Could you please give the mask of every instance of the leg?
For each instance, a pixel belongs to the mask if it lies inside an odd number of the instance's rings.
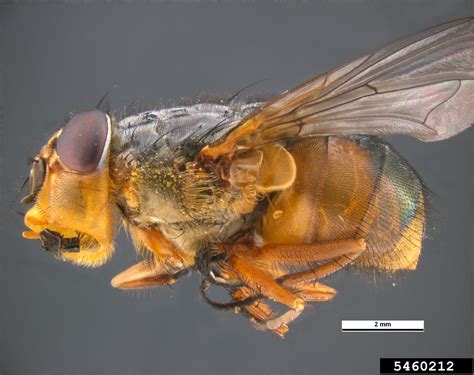
[[[111,282],[112,286],[122,289],[138,289],[156,287],[172,284],[192,266],[194,261],[193,257],[178,249],[156,229],[142,228],[134,226],[129,226],[129,230],[132,236],[133,241],[138,251],[149,250],[153,255],[153,259],[140,262],[130,267],[113,278]]]
[[[304,306],[304,303],[302,299],[297,297],[292,293],[278,284],[268,272],[252,264],[252,261],[241,257],[237,255],[232,255],[229,259],[229,265],[242,281],[246,285],[251,289],[275,301],[288,306],[293,309],[298,310],[303,310]]]
[[[317,280],[327,276],[341,269],[355,260],[356,256],[351,257],[349,256],[341,256],[323,265],[316,268],[283,276],[279,278],[282,286],[289,287],[297,287],[302,284]]]
[[[281,244],[267,244],[259,248],[256,256],[257,260],[267,263],[274,263],[292,265],[304,265],[311,262],[333,259],[339,256],[346,255],[358,254],[365,249],[365,239],[350,239],[348,240],[343,240],[320,243],[291,245]]]
[[[236,313],[241,312],[241,311],[245,313],[258,329],[271,330],[282,338],[288,331],[288,324],[283,323],[274,329],[270,329],[265,323],[271,321],[276,318],[276,315],[268,304],[259,299],[250,304],[250,305],[235,309]],[[252,297],[254,294],[249,288],[245,287],[241,287],[232,293],[232,297],[234,300],[241,301]]]
[[[157,229],[146,228],[142,228],[128,224],[128,229],[131,235],[134,245],[138,252],[143,251],[143,249],[147,249],[153,254],[155,261],[160,262],[173,269],[180,269],[192,266],[194,262],[194,257],[175,247],[171,241],[164,237],[162,233]]]
[[[173,273],[168,273],[165,267],[161,267],[159,263],[147,260],[136,264],[127,269],[114,277],[111,282],[113,287],[121,289],[140,289],[164,286],[172,284],[177,281],[177,279],[187,272],[187,268]]]
[[[293,245],[281,245],[269,244],[259,248],[252,248],[248,245],[240,244],[234,246],[228,251],[232,253],[229,259],[229,264],[231,268],[246,285],[272,299],[295,309],[291,303],[295,303],[295,296],[284,288],[293,287],[323,277],[343,267],[351,262],[365,250],[365,239],[351,239],[324,243]],[[282,272],[278,269],[272,271],[272,265],[276,263],[288,265],[306,265],[306,263],[334,259],[317,268],[297,273],[286,275],[280,277],[281,285],[275,282],[274,278],[280,276],[275,274]],[[322,293],[335,294],[322,289]]]
[[[365,239],[357,239],[315,244],[291,245],[277,245],[269,244],[259,248],[243,243],[239,243],[233,246],[223,245],[216,253],[227,254],[217,262],[210,262],[214,265],[209,269],[218,269],[222,279],[230,285],[237,283],[244,283],[241,287],[232,292],[233,301],[244,301],[248,297],[262,296],[248,305],[239,307],[239,311],[245,312],[260,329],[271,330],[282,336],[288,329],[288,324],[299,316],[303,309],[305,301],[329,301],[334,298],[336,291],[332,288],[319,283],[311,283],[315,279],[322,277],[343,267],[351,262],[365,250]],[[287,274],[285,268],[275,267],[275,264],[284,265],[306,265],[310,262],[329,260],[326,264],[311,270],[293,274]],[[262,298],[268,298],[290,307],[289,311],[277,316],[268,305],[262,302]]]
[[[299,285],[294,289],[292,289],[297,296],[301,298],[306,302],[322,302],[331,301],[335,297],[336,291],[335,289],[320,283],[308,283]]]
[[[241,311],[247,314],[258,329],[270,330],[282,337],[288,332],[288,324],[299,316],[300,312],[292,310],[277,316],[270,307],[260,299],[257,300],[246,306],[236,308],[236,313]],[[295,295],[301,298],[305,301],[312,302],[316,301],[319,302],[329,301],[333,299],[336,293],[335,289],[319,283],[314,283],[310,284],[303,284],[293,291]],[[233,300],[238,301],[243,301],[256,295],[248,287],[242,287],[231,293]]]

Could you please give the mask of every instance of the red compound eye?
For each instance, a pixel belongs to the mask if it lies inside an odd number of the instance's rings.
[[[90,173],[96,170],[102,157],[107,140],[108,132],[108,119],[106,114],[98,110],[95,110],[87,112],[83,112],[76,115],[67,123],[57,140],[57,144],[56,148],[61,161],[67,168],[80,173]]]

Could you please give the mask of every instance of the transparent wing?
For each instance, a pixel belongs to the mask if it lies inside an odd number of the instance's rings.
[[[448,138],[462,131],[474,123],[474,16],[435,26],[419,34],[399,40],[286,92],[245,119],[219,142],[202,150],[202,155],[215,158],[240,148],[245,148],[286,138],[354,134],[378,135],[383,134],[403,134],[412,136],[424,141],[436,141]]]

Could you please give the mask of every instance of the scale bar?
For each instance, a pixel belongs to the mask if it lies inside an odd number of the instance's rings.
[[[424,332],[424,320],[343,320],[341,323],[341,331],[344,332]]]

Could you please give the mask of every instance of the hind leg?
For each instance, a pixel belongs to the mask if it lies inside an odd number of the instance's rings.
[[[301,285],[310,282],[323,278],[343,268],[351,263],[355,260],[357,256],[344,255],[336,258],[329,262],[325,264],[312,269],[307,270],[300,272],[285,275],[280,277],[279,280],[282,285],[289,288],[297,288]]]
[[[357,239],[305,245],[267,245],[260,248],[245,244],[239,244],[232,246],[223,246],[223,251],[228,254],[225,264],[220,261],[221,269],[220,275],[226,275],[219,281],[226,281],[230,284],[235,284],[237,279],[244,285],[232,293],[233,300],[241,301],[251,297],[262,296],[249,305],[239,308],[249,316],[255,322],[259,328],[270,330],[282,335],[287,331],[289,323],[298,317],[304,309],[304,302],[329,301],[334,298],[336,291],[332,288],[313,281],[336,270],[335,264],[340,268],[352,261],[365,250],[365,240]],[[326,264],[304,272],[291,274],[285,273],[278,265],[306,265],[307,263],[328,260]],[[277,316],[270,307],[262,302],[265,297],[290,307],[289,311]],[[348,262],[343,264],[340,259],[344,259]]]
[[[256,299],[251,304],[236,308],[236,312],[241,312],[245,313],[258,329],[269,330],[283,337],[288,330],[288,324],[300,315],[299,311],[290,310],[280,315],[276,314],[269,305],[262,301],[262,299]],[[295,289],[291,290],[296,296],[302,299],[306,302],[323,302],[332,300],[336,294],[336,290],[323,284],[310,282],[305,284],[298,285]],[[256,293],[247,287],[240,287],[231,294],[234,301],[244,301],[256,296]]]

